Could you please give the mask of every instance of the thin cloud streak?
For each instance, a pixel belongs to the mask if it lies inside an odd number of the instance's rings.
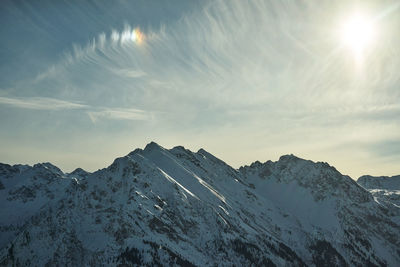
[[[2,104],[22,109],[40,110],[49,111],[58,111],[76,109],[80,110],[84,110],[89,117],[93,123],[95,123],[102,119],[123,120],[151,120],[153,117],[153,115],[150,116],[147,112],[142,110],[129,108],[109,108],[93,107],[88,105],[51,98],[39,97],[24,98],[20,98],[0,97],[0,104]]]
[[[150,120],[152,117],[144,111],[135,109],[107,109],[109,108],[98,111],[88,111],[87,113],[89,116],[92,122],[95,123],[101,119],[127,120]]]
[[[3,104],[15,107],[24,109],[43,110],[55,110],[78,109],[84,109],[89,107],[83,104],[66,101],[52,98],[40,97],[22,98],[18,98],[0,97],[0,104]]]
[[[146,75],[146,73],[140,70],[128,69],[113,69],[112,71],[117,74],[123,77],[134,78],[139,78]]]

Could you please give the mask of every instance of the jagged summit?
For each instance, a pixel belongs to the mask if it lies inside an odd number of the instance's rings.
[[[309,191],[308,195],[313,196],[314,200],[320,200],[332,198],[339,199],[346,198],[355,200],[363,203],[372,199],[371,195],[348,176],[342,174],[333,167],[324,162],[316,162],[299,158],[293,155],[283,155],[279,160],[274,162],[270,161],[263,163],[255,162],[248,166],[241,167],[239,170],[247,179],[252,184],[261,184],[259,188],[264,188],[265,192],[269,192],[274,188],[275,184],[280,183],[299,185]],[[260,179],[264,182],[260,183]]]
[[[205,150],[206,149],[200,148],[197,152],[197,153],[204,154],[211,154]]]
[[[160,146],[160,145],[153,141],[152,140],[149,144],[148,143],[144,149],[144,151],[149,151],[153,150],[164,149],[164,148]]]
[[[227,164],[222,160],[205,150],[206,149],[200,148],[197,153],[198,154],[202,155],[202,156],[211,160],[217,163],[218,164],[222,164],[227,166]]]
[[[146,145],[144,149],[138,148],[135,149],[126,156],[134,156],[132,155],[143,153],[145,151],[150,151],[160,149],[165,149],[154,141],[152,141]]]
[[[282,155],[279,159],[279,161],[290,161],[305,160],[303,159],[302,159],[292,154],[288,154],[286,155]]]
[[[256,169],[261,167],[264,166],[270,166],[271,164],[284,163],[286,164],[292,162],[304,162],[309,161],[296,156],[292,154],[286,154],[288,155],[283,155],[279,157],[279,160],[274,162],[270,160],[267,160],[267,161],[263,163],[257,160],[258,161],[253,162],[249,165],[245,165],[240,167],[239,170],[245,171],[246,170],[250,168],[252,169]]]
[[[165,148],[162,146],[153,141],[152,141],[146,145],[144,149],[139,149],[141,148],[136,149],[128,154],[127,156],[131,156],[131,157],[137,154],[147,157],[151,154],[160,152],[165,153],[167,152],[177,156],[181,157],[185,155],[193,160],[195,160],[195,158],[199,156],[204,159],[206,158],[211,161],[217,163],[215,164],[220,164],[227,165],[226,163],[212,154],[206,151],[205,149],[201,148],[196,152],[194,152],[188,149],[183,146],[176,146],[170,149]]]
[[[75,170],[70,173],[69,173],[66,175],[71,176],[81,178],[87,177],[90,173],[90,172],[83,170],[85,169],[80,168],[76,168]]]
[[[34,164],[33,167],[33,168],[42,169],[48,170],[54,172],[62,174],[60,173],[62,173],[61,169],[60,169],[56,166],[52,164],[49,162],[45,162],[43,163]]]
[[[87,173],[89,173],[83,169],[79,167],[77,168],[73,171],[69,174]]]
[[[181,146],[166,149],[151,141],[144,149],[137,149],[125,156],[116,159],[109,167],[90,173],[78,168],[70,174],[64,174],[55,166],[47,163],[23,167],[0,164],[0,266],[20,265],[81,266],[89,265],[102,266],[152,266],[156,265],[199,266],[231,265],[252,266],[349,266],[396,266],[400,259],[400,214],[395,195],[374,197],[370,192],[326,163],[309,161],[292,155],[283,155],[278,161],[256,162],[236,170],[204,149],[193,152]]]
[[[183,146],[176,146],[171,149],[174,150],[187,151],[187,149]]]

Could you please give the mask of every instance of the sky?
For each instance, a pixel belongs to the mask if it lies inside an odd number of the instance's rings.
[[[166,148],[182,145],[194,151],[203,148],[236,168],[255,161],[277,160],[281,155],[290,154],[315,161],[327,162],[354,179],[362,175],[400,175],[400,4],[396,1],[348,1],[188,0],[131,0],[102,1],[64,0],[16,1],[2,0],[0,6],[0,162],[30,164],[49,161],[68,173],[78,167],[93,171],[111,164],[114,159],[154,141]]]

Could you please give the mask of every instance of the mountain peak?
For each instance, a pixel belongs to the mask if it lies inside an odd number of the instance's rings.
[[[291,155],[284,155],[277,161],[257,162],[236,170],[204,149],[193,152],[180,145],[166,150],[152,141],[143,149],[138,149],[123,157],[118,158],[107,168],[89,173],[79,168],[69,174],[59,175],[55,166],[48,163],[38,164],[22,172],[16,166],[0,165],[0,198],[6,201],[0,201],[0,266],[23,265],[108,265],[149,266],[160,265],[213,266],[223,262],[227,265],[255,266],[280,265],[300,266],[317,265],[397,266],[400,259],[398,252],[399,236],[397,194],[389,199],[386,195],[376,199],[367,191],[326,163],[307,160]]]
[[[49,162],[45,162],[43,163],[38,163],[34,165],[33,164],[33,168],[41,169],[45,169],[55,173],[61,174],[63,173],[58,167],[54,165]]]
[[[212,154],[208,152],[202,148],[200,148],[197,153],[198,154],[199,154],[206,158],[210,159],[210,160],[215,162],[219,164],[226,165],[227,165],[224,161],[218,158]]]
[[[85,177],[90,173],[81,168],[76,168],[75,170],[68,174],[69,175],[73,175],[81,177]]]
[[[193,152],[189,150],[182,146],[176,146],[171,149],[168,151],[174,154],[183,154],[192,155],[193,153]]]
[[[204,149],[202,148],[200,148],[197,152],[197,153],[207,157],[218,159],[216,157]]]
[[[282,155],[279,159],[279,161],[292,161],[305,160],[303,159],[302,159],[292,154],[288,154],[286,155]]]
[[[221,262],[231,265],[251,266],[280,265],[300,266],[311,265],[381,265],[398,266],[399,225],[395,220],[398,213],[398,205],[383,206],[367,191],[326,163],[301,159],[293,155],[283,155],[278,161],[256,162],[237,171],[204,149],[193,152],[180,145],[167,150],[151,141],[144,150],[138,149],[126,156],[118,158],[107,168],[91,173],[78,168],[68,175],[58,175],[59,169],[50,163],[37,164],[20,173],[20,167],[0,164],[0,196],[4,201],[0,201],[0,265],[66,265],[102,265],[110,261],[113,265],[146,266],[161,265],[161,259],[168,265],[201,266],[214,266]],[[382,201],[397,201],[394,194],[390,199],[382,195]]]
[[[173,150],[186,151],[186,148],[184,146],[178,145],[180,146],[176,146],[171,149]]]
[[[144,150],[145,151],[150,151],[158,149],[162,149],[162,147],[155,142],[153,141],[152,141],[148,144],[147,144]]]

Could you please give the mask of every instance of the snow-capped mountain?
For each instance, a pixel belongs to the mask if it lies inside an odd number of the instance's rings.
[[[124,157],[118,158],[107,168],[91,173],[78,169],[67,175],[49,163],[31,166],[0,164],[0,265],[77,266],[152,266],[156,265],[201,266],[347,266],[398,266],[400,259],[400,237],[399,206],[383,204],[370,192],[326,163],[308,161],[289,155],[283,156],[276,162],[254,163],[236,170],[201,148],[198,152],[192,152],[180,146],[168,150],[154,143],[150,143],[143,149],[137,149]]]

